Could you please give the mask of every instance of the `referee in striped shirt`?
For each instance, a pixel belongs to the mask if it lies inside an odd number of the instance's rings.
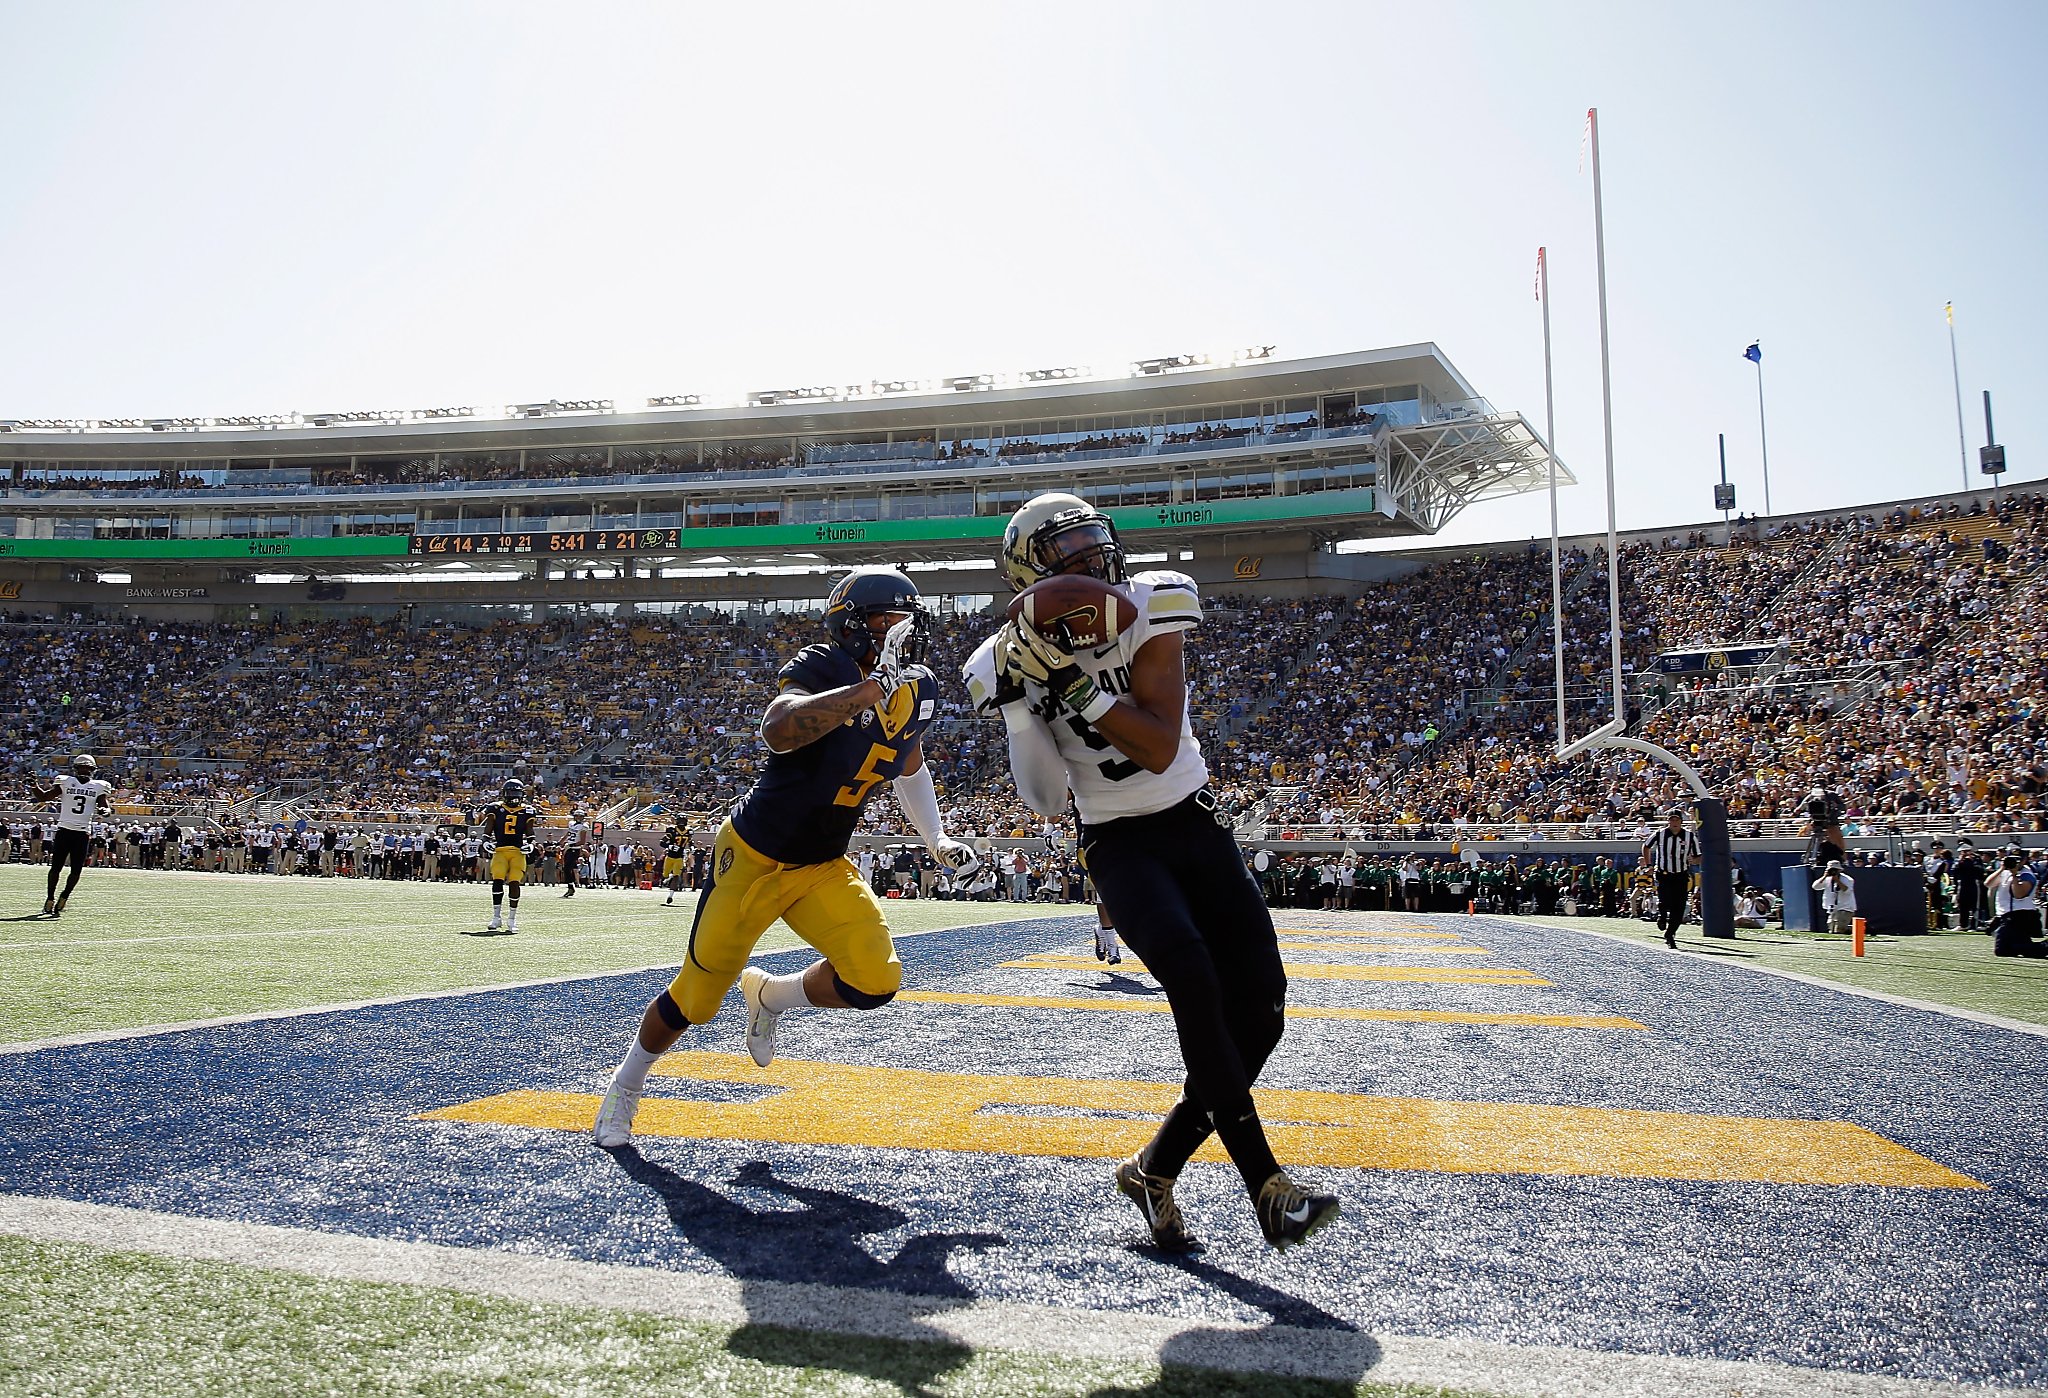
[[[1693,867],[1701,860],[1697,836],[1685,828],[1683,810],[1674,809],[1668,814],[1666,827],[1649,838],[1642,847],[1642,858],[1654,869],[1658,906],[1657,924],[1664,935],[1667,947],[1677,948],[1676,935],[1685,917]]]

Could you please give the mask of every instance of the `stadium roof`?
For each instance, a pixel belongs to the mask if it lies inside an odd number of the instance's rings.
[[[513,406],[348,412],[290,412],[261,417],[45,420],[0,418],[0,460],[124,457],[161,460],[207,455],[291,456],[521,448],[533,450],[912,427],[936,427],[1157,411],[1263,398],[1304,397],[1371,387],[1416,385],[1439,404],[1484,402],[1436,346],[1428,343],[1298,360],[1248,359],[1205,363],[1196,355],[1144,361],[1118,377],[1029,380],[1032,374],[1092,373],[1083,368],[968,375],[927,382],[871,381],[867,384],[755,391],[741,403],[696,403],[621,411],[609,400],[561,400]]]

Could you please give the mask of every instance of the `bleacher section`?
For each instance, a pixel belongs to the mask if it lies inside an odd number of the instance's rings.
[[[750,780],[762,754],[754,729],[782,660],[818,635],[813,619],[786,614],[748,619],[709,612],[470,628],[365,619],[212,627],[158,623],[63,625],[10,618],[0,662],[0,708],[14,731],[0,801],[20,802],[30,777],[78,749],[94,750],[146,807],[213,816],[268,800],[311,820],[441,821],[473,807],[508,773],[527,777],[548,812],[629,810],[648,823],[721,812]],[[2020,494],[1981,514],[1951,504],[1880,518],[1848,513],[1718,545],[1700,536],[1630,544],[1622,556],[1624,667],[1638,733],[1683,755],[1728,802],[1736,823],[1796,822],[1805,791],[1819,783],[1842,791],[1855,822],[2035,829],[2048,819],[2048,763],[2042,757],[2044,496]],[[1554,762],[1549,553],[1519,546],[1443,557],[1356,595],[1281,598],[1215,593],[1192,653],[1192,709],[1227,803],[1263,835],[1375,837],[1461,827],[1562,832],[1627,825],[1684,795],[1662,767],[1602,754]],[[972,719],[960,693],[927,744],[955,829],[981,835],[1037,834],[1045,824],[1013,799],[998,729]],[[1604,556],[1566,561],[1566,659],[1574,732],[1600,721],[1609,687]],[[1664,650],[1781,638],[1785,643],[1764,669],[1664,677],[1651,664]],[[947,683],[993,619],[942,615],[934,667]],[[886,797],[870,813],[874,830],[901,828]]]

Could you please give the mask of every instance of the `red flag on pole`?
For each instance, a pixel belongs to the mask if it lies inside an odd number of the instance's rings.
[[[1535,298],[1539,303],[1542,299],[1543,279],[1545,256],[1545,248],[1539,247],[1537,255],[1534,289]]]

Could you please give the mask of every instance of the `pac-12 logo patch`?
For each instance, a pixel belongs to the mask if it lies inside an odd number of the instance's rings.
[[[729,847],[720,852],[716,873],[720,876],[727,874],[731,868],[734,858],[734,850]]]

